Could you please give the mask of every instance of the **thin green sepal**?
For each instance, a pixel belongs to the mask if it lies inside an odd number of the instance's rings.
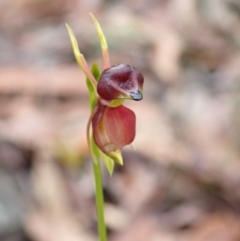
[[[90,81],[88,77],[86,79],[86,83],[89,93],[89,99],[91,112],[92,112],[97,104],[98,98],[98,96],[96,96],[96,92],[95,91],[94,86],[91,81]],[[91,72],[96,80],[98,81],[99,77],[100,77],[100,73],[97,63],[93,63],[91,70]]]
[[[110,157],[108,156],[100,150],[99,151],[101,158],[103,161],[107,169],[110,176],[112,176],[114,169],[115,164],[114,160]]]
[[[119,149],[115,151],[108,154],[109,157],[115,162],[120,165],[123,165],[123,160],[121,150],[120,151]]]
[[[90,13],[90,15],[94,23],[99,39],[102,52],[103,69],[111,68],[110,67],[110,60],[108,51],[108,47],[106,39],[101,27],[98,21],[92,13]]]
[[[68,31],[70,39],[72,46],[73,52],[76,60],[78,64],[86,76],[88,77],[92,84],[95,92],[96,92],[96,81],[92,73],[91,72],[89,67],[85,59],[85,58],[81,52],[80,52],[77,41],[74,34],[72,30],[68,24],[66,24],[66,27]]]

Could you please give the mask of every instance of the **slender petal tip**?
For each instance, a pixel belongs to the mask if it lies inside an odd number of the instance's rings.
[[[138,90],[134,91],[131,91],[130,94],[131,98],[136,101],[139,101],[143,99],[142,93]]]

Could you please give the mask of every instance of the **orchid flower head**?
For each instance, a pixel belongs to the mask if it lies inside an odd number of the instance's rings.
[[[95,17],[90,13],[98,34],[102,51],[103,69],[102,74],[100,71],[96,63],[93,64],[92,69],[90,69],[87,62],[79,49],[77,41],[71,28],[67,25],[66,25],[72,45],[74,55],[78,64],[86,76],[86,81],[89,92],[91,114],[87,126],[87,139],[91,155],[94,161],[100,154],[111,176],[114,167],[114,163],[123,164],[121,154],[121,150],[124,146],[132,143],[135,137],[136,131],[136,117],[133,111],[123,105],[123,101],[126,99],[130,99],[138,101],[143,98],[142,92],[144,80],[143,75],[135,68],[127,64],[120,64],[111,66],[110,63],[107,42],[100,25]]]

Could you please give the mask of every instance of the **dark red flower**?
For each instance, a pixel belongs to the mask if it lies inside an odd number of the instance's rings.
[[[133,141],[135,137],[135,133],[136,119],[134,112],[122,105],[114,108],[103,105],[100,102],[98,105],[98,109],[92,120],[93,136],[96,143],[100,150],[107,154],[114,152],[121,149],[124,146],[129,144]]]
[[[100,97],[106,100],[122,99],[126,99],[141,100],[142,98],[142,91],[144,79],[142,74],[135,68],[129,65],[125,64],[120,64],[104,70],[101,75],[99,81],[97,85],[97,91]]]

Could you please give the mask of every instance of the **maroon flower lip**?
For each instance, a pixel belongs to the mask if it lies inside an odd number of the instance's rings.
[[[135,136],[136,117],[133,111],[122,105],[113,108],[103,105],[99,102],[98,109],[92,120],[93,136],[96,143],[100,150],[107,154],[118,150],[122,149],[122,147],[129,144],[134,140]]]
[[[101,75],[99,81],[97,85],[97,91],[100,97],[106,100],[110,100],[126,98],[127,99],[131,98],[137,101],[141,100],[143,97],[141,91],[142,91],[144,79],[142,74],[135,68],[129,65],[125,64],[118,64],[120,65],[115,65],[110,68],[104,70]]]

